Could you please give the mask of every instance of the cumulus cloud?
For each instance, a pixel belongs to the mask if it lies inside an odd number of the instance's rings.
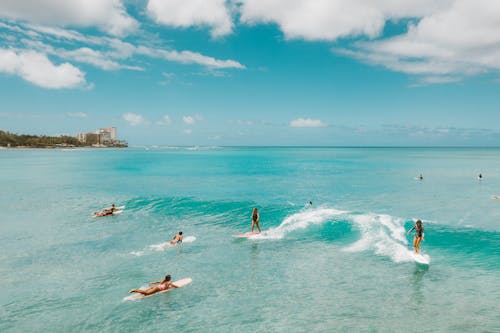
[[[210,27],[212,37],[222,36],[231,33],[233,24],[230,12],[226,6],[226,0],[149,0],[147,4],[147,11],[152,18],[158,23],[174,27],[178,27],[185,28],[193,26],[206,26]]]
[[[129,125],[134,126],[140,125],[145,123],[146,121],[142,115],[128,112],[130,113],[126,113],[122,116],[125,121],[129,123]]]
[[[169,125],[173,122],[172,121],[169,115],[166,115],[162,117],[163,118],[156,123],[159,125]]]
[[[191,125],[196,124],[194,123],[201,120],[204,118],[200,115],[196,115],[192,116],[188,115],[189,116],[183,116],[183,122],[186,124]]]
[[[82,112],[68,112],[65,114],[69,117],[80,118],[86,118],[88,115],[86,113]]]
[[[0,49],[0,72],[11,74],[19,76],[25,80],[41,87],[51,89],[56,89],[82,87],[87,86],[85,78],[85,73],[78,68],[68,63],[64,63],[57,65],[51,62],[45,54],[33,51],[25,51],[19,52],[9,49]]]
[[[328,125],[327,124],[318,119],[304,118],[299,118],[290,121],[290,126],[293,127],[325,127]]]
[[[416,76],[418,84],[430,84],[455,82],[465,76],[498,71],[500,66],[500,2],[488,0],[410,0],[406,1],[386,0],[371,1],[359,0],[237,0],[240,22],[247,24],[272,23],[278,26],[287,39],[294,39],[334,41],[344,37],[350,47],[342,49],[335,48],[334,51],[373,65],[383,66],[391,70]],[[389,20],[398,23],[407,18],[410,22],[403,33],[386,38],[382,35],[384,27]],[[360,37],[369,37],[360,41],[355,41]]]
[[[113,35],[124,35],[136,29],[138,25],[137,21],[128,15],[121,0],[73,0],[69,1],[65,0],[7,0],[0,2],[0,17],[29,21],[46,25],[63,26],[88,27],[97,27],[106,32]]]
[[[383,66],[394,71],[423,76],[421,82],[434,83],[457,82],[459,76],[475,75],[486,72],[500,70],[500,19],[500,2],[484,0],[456,0],[449,6],[425,16],[417,23],[410,23],[406,33],[389,38],[368,42],[360,42],[349,50],[335,50],[369,63]]]
[[[300,38],[308,40],[334,40],[341,37],[366,36],[373,38],[379,36],[382,31],[387,20],[392,19],[421,17],[434,11],[444,6],[452,0],[412,0],[408,1],[386,0],[371,1],[359,0],[318,0],[314,1],[304,0],[239,0],[241,16],[240,20],[246,24],[267,23],[276,23],[287,38]]]

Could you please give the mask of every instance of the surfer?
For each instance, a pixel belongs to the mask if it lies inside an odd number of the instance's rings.
[[[421,173],[418,178],[418,179],[422,181],[423,180],[423,176]]]
[[[170,245],[174,245],[177,244],[182,243],[183,237],[183,233],[181,230],[179,233],[175,235],[171,241],[169,243]]]
[[[482,180],[483,177],[481,173],[478,175],[478,180]]]
[[[151,287],[145,290],[137,289],[133,289],[128,292],[131,293],[139,293],[146,296],[151,295],[158,292],[165,291],[172,288],[178,288],[178,286],[177,286],[171,282],[171,277],[170,275],[166,275],[164,280],[157,281],[151,282],[148,284],[153,287]],[[156,285],[157,286],[152,286],[152,285]]]
[[[106,216],[113,215],[113,214],[116,210],[115,204],[112,204],[111,207],[108,207],[99,212],[95,212],[94,215],[99,216]]]
[[[417,220],[415,225],[406,233],[409,234],[414,230],[415,230],[415,234],[413,243],[415,251],[416,255],[417,254],[421,251],[419,251],[420,242],[424,240],[424,229],[422,225],[422,221],[421,220]]]
[[[259,224],[259,216],[258,209],[256,208],[254,208],[252,214],[252,219],[251,230],[252,234],[254,231],[254,229],[255,225],[258,229],[260,234],[261,230]]]

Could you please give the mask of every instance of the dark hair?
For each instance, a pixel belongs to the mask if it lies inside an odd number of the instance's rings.
[[[172,280],[171,279],[171,274],[170,276],[169,274],[165,276],[165,280],[168,281]]]
[[[179,235],[182,235],[184,233],[181,231],[180,230]]]
[[[421,220],[417,220],[416,223],[416,225],[420,226],[422,223],[422,221]]]

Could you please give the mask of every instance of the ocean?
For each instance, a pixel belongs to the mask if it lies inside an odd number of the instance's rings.
[[[490,197],[500,194],[500,148],[359,148],[301,147],[152,147],[120,149],[0,149],[0,282],[0,332],[414,332],[500,332],[500,201]],[[129,290],[163,278],[168,273],[176,280],[190,276],[194,281],[183,288],[137,301],[124,301]],[[420,250],[431,258],[428,266],[413,261],[412,236],[406,234],[417,219],[422,219],[426,234]],[[231,235],[250,231],[252,208],[258,207],[263,234],[250,239],[238,239]],[[126,206],[121,215],[96,218],[91,213],[113,204]],[[171,248],[163,245],[180,230],[189,241]]]

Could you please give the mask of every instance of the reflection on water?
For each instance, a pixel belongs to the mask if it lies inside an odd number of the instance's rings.
[[[415,305],[415,309],[420,309],[423,303],[424,303],[425,297],[422,291],[424,283],[424,277],[429,270],[429,266],[425,265],[417,265],[411,277],[410,281],[413,291],[412,296],[413,304]]]

